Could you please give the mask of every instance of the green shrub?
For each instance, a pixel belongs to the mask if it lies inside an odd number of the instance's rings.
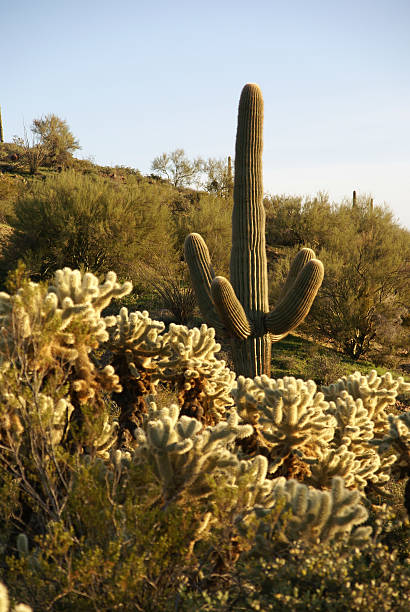
[[[250,558],[240,562],[229,584],[229,589],[223,588],[216,592],[209,591],[203,594],[188,593],[182,609],[192,612],[196,610],[213,611],[283,611],[338,611],[353,610],[358,612],[365,610],[372,612],[396,610],[402,612],[408,610],[410,602],[410,564],[408,560],[402,563],[396,555],[380,544],[369,543],[360,549],[352,549],[340,544],[331,547],[312,546],[299,543],[268,558]]]
[[[40,279],[48,277],[58,268],[67,265],[101,273],[114,267],[125,276],[132,277],[136,274],[139,260],[146,261],[155,254],[159,259],[172,262],[174,255],[169,229],[170,219],[167,208],[156,201],[144,201],[144,190],[139,190],[137,183],[117,184],[99,177],[91,177],[68,171],[48,178],[43,182],[36,182],[16,201],[14,213],[10,221],[14,231],[12,241],[3,258],[9,269],[15,266],[18,259],[23,259],[33,276]]]

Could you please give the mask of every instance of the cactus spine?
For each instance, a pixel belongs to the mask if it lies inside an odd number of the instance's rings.
[[[185,241],[185,257],[190,269],[192,283],[203,315],[208,324],[213,325],[217,331],[224,331],[231,339],[236,372],[249,377],[270,373],[270,350],[272,341],[278,341],[303,321],[309,310],[323,279],[323,266],[310,249],[302,249],[295,258],[277,306],[269,313],[266,251],[265,244],[265,213],[263,204],[262,155],[263,99],[259,87],[254,84],[248,84],[243,88],[239,104],[236,144],[234,185],[234,205],[232,217],[232,246],[230,264],[231,282],[220,276],[215,276],[205,242],[199,234],[190,234]]]

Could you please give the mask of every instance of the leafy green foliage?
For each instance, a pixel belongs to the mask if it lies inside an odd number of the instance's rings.
[[[257,610],[270,611],[308,611],[353,610],[358,612],[365,609],[374,612],[381,610],[396,610],[404,612],[409,607],[410,563],[401,564],[398,555],[379,544],[370,543],[358,549],[352,549],[340,544],[326,548],[299,543],[285,551],[277,547],[265,558],[252,557],[239,562],[228,588],[202,593],[188,593],[183,610],[192,612],[196,610],[212,611],[217,610],[226,611],[231,610],[246,611]]]

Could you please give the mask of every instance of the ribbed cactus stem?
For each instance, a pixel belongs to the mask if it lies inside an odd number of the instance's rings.
[[[3,127],[2,123],[1,106],[0,109],[0,143],[2,143],[4,142]]]
[[[278,341],[303,322],[312,305],[313,301],[322,282],[324,274],[324,268],[322,262],[312,258],[303,268],[299,273],[291,288],[283,297],[279,302],[274,310],[266,315],[265,322],[266,328],[272,335],[272,341]]]
[[[203,315],[207,323],[224,332],[230,339],[236,373],[249,377],[270,373],[271,342],[279,340],[301,323],[308,313],[323,279],[323,266],[311,249],[304,248],[297,255],[292,264],[279,301],[275,309],[269,313],[265,232],[265,212],[263,202],[262,163],[262,146],[263,102],[261,92],[256,84],[248,84],[243,88],[239,105],[236,145],[234,188],[234,204],[232,218],[232,247],[230,263],[231,283],[224,277],[214,276],[206,244],[198,234],[192,234],[185,240],[185,257],[190,269],[192,282]]]
[[[235,293],[231,284],[226,278],[219,276],[213,280],[211,287],[212,298],[221,320],[224,324],[226,329],[233,334],[236,338],[245,339],[251,334],[251,328],[243,308]]]
[[[232,286],[247,315],[253,319],[261,318],[262,314],[269,310],[268,298],[267,265],[265,239],[265,212],[263,204],[262,160],[263,140],[262,136],[263,122],[263,101],[260,89],[256,84],[248,84],[243,88],[239,104],[235,157],[234,205],[232,216],[232,246],[230,264],[230,271]]]
[[[191,278],[192,283],[202,315],[209,325],[220,331],[222,327],[216,313],[211,295],[211,284],[215,276],[211,263],[209,251],[205,242],[199,234],[192,233],[186,237],[184,247],[185,258],[189,265]]]

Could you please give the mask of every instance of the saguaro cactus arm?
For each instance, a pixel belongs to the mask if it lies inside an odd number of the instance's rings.
[[[293,274],[292,267],[291,269],[283,291],[282,296],[274,310],[273,310],[265,316],[265,324],[266,330],[272,334],[272,340],[277,341],[284,337],[291,331],[301,324],[309,312],[314,300],[323,280],[324,274],[324,267],[320,260],[312,259],[302,267],[294,281],[289,282]],[[296,257],[297,260],[302,250]]]
[[[211,263],[208,247],[202,237],[197,233],[191,233],[186,237],[184,245],[184,251],[185,259],[189,267],[191,280],[201,312],[208,325],[212,326],[218,331],[222,331],[223,327],[220,322],[216,313],[211,294],[211,284],[215,276]]]
[[[236,296],[233,288],[230,282],[222,276],[218,276],[213,281],[211,287],[211,293],[215,307],[222,321],[227,329],[237,338],[244,339],[250,335],[252,330],[242,305]]]

